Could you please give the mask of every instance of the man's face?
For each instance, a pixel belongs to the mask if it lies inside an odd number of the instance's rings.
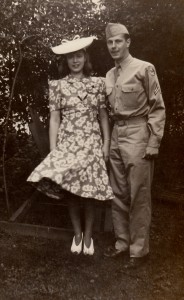
[[[107,42],[107,46],[110,54],[115,61],[119,62],[126,58],[128,56],[129,52],[130,39],[128,39],[126,40],[123,34],[118,34],[120,35],[117,35],[108,39]]]

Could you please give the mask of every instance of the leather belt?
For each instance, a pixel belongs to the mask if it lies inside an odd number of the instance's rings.
[[[115,125],[122,126],[133,124],[139,124],[147,122],[147,117],[130,117],[132,118],[118,120],[114,120]]]

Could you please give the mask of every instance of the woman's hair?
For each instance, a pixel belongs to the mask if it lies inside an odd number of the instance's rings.
[[[62,77],[66,77],[65,76],[70,74],[70,69],[69,69],[66,56],[64,56],[63,61],[59,63],[58,68],[59,75]],[[88,77],[89,76],[91,75],[92,69],[92,65],[90,61],[89,55],[84,49],[83,51],[86,57],[86,60],[84,64],[83,71],[84,75]]]

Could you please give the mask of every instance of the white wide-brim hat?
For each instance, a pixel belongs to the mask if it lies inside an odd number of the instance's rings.
[[[78,51],[82,49],[84,49],[90,46],[94,40],[94,39],[98,39],[94,36],[90,36],[92,37],[87,37],[81,38],[77,37],[70,41],[66,40],[63,40],[62,44],[59,45],[54,47],[51,47],[51,50],[56,54],[66,54]]]

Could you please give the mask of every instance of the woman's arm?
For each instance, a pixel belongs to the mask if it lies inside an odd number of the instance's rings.
[[[58,130],[60,125],[60,110],[55,110],[57,111],[51,111],[50,114],[50,118],[49,135],[50,147],[50,151],[51,151],[56,147],[57,139]]]
[[[99,111],[99,115],[100,121],[103,137],[103,141],[104,141],[102,149],[104,156],[105,161],[108,161],[109,157],[110,139],[110,126],[109,122],[108,113],[106,108],[100,108]]]

